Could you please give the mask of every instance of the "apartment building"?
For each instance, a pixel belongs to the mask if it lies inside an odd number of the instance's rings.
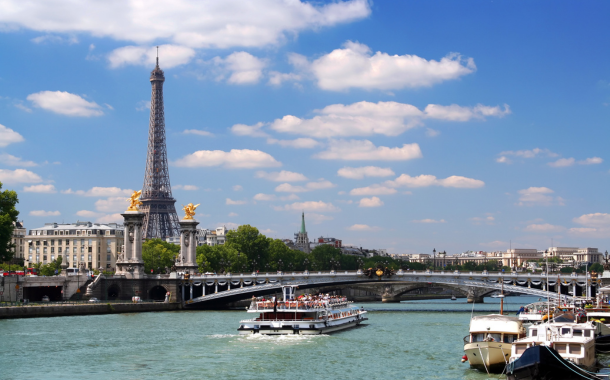
[[[23,221],[16,221],[18,222],[13,222],[14,230],[13,229],[12,244],[14,245],[13,250],[13,262],[25,260],[25,240],[26,230],[23,224]]]

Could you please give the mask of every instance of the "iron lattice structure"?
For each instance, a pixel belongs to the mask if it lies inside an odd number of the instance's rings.
[[[157,57],[157,63],[155,68],[151,73],[150,81],[152,86],[148,147],[145,176],[142,190],[140,210],[145,213],[142,230],[143,239],[158,238],[164,239],[167,237],[180,236],[178,218],[175,207],[175,200],[172,196],[167,159],[164,113],[163,91],[164,73],[160,68]]]

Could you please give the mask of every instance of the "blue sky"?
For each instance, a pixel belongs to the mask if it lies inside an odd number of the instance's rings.
[[[340,1],[336,2],[260,1],[161,1],[154,7],[143,7],[136,1],[105,3],[52,0],[41,3],[6,0],[0,6],[0,182],[19,193],[19,210],[27,228],[40,227],[44,222],[118,221],[131,191],[142,187],[146,156],[150,92],[149,74],[154,66],[155,46],[160,45],[160,65],[165,71],[165,116],[171,181],[177,204],[201,203],[196,217],[204,228],[253,224],[270,237],[291,238],[300,226],[300,211],[305,211],[309,237],[332,236],[359,247],[384,248],[393,253],[431,252],[433,248],[453,253],[469,250],[504,250],[511,247],[592,246],[606,251],[610,236],[607,190],[610,184],[607,148],[610,108],[609,5],[601,0],[584,3],[545,1],[518,4],[505,1]]]

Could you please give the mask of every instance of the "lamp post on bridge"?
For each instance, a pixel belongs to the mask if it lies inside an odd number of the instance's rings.
[[[305,267],[305,271],[308,272],[308,269],[309,261],[306,257],[303,263],[304,267]]]
[[[436,266],[436,259],[435,261],[436,255],[436,250],[434,247],[433,252],[433,271],[435,270]]]

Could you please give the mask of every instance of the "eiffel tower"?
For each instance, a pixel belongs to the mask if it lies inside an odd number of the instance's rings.
[[[175,200],[172,195],[168,168],[165,133],[164,110],[163,93],[164,73],[159,66],[159,59],[157,53],[156,66],[151,73],[150,81],[152,86],[148,147],[145,176],[142,190],[140,211],[146,214],[143,220],[142,234],[144,239],[158,238],[163,239],[167,237],[180,236],[178,218],[175,207]]]

